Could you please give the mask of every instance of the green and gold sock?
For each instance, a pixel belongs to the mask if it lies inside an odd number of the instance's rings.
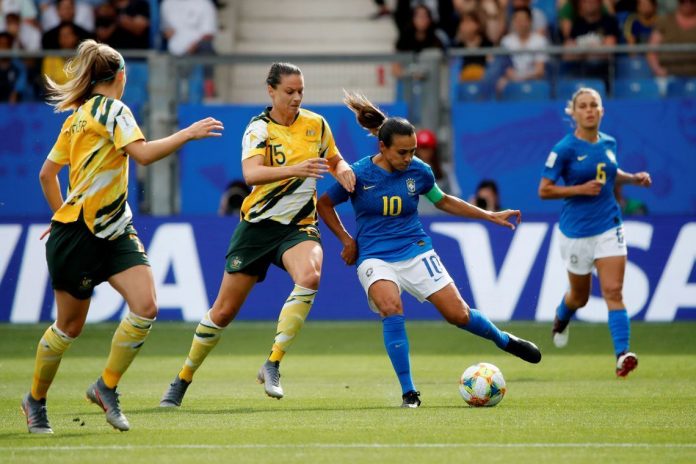
[[[48,390],[54,378],[60,364],[63,354],[70,346],[74,339],[68,336],[57,327],[55,322],[44,333],[38,345],[37,349],[34,372],[31,390],[31,395],[36,401],[45,398]]]
[[[209,311],[200,322],[196,329],[188,356],[178,376],[187,382],[191,382],[194,374],[203,362],[207,356],[217,344],[224,328],[216,325],[210,318]]]
[[[318,290],[309,289],[296,285],[286,301],[280,313],[277,328],[277,332],[269,359],[271,362],[280,361],[291,344],[299,333],[311,308]]]
[[[111,350],[104,370],[101,377],[108,388],[114,388],[130,365],[142,346],[150,331],[154,319],[145,318],[129,312],[127,316],[121,321],[114,334],[112,339]]]

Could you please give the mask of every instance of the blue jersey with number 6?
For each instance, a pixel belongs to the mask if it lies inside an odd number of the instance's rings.
[[[433,187],[435,180],[431,168],[415,156],[406,171],[389,172],[374,164],[372,156],[361,159],[352,165],[357,181],[352,195],[339,184],[332,185],[327,193],[335,206],[350,199],[356,215],[358,256],[357,265],[369,258],[375,258],[390,262],[396,262],[406,260],[432,249],[431,239],[425,232],[419,219],[417,210],[419,195],[427,193]]]
[[[594,179],[604,183],[598,196],[580,195],[564,198],[559,227],[565,236],[572,238],[582,238],[600,234],[622,223],[621,212],[614,195],[614,185],[618,166],[616,158],[616,142],[614,138],[600,132],[598,141],[594,144],[580,139],[573,134],[569,134],[556,144],[546,161],[542,176],[556,182],[561,178],[566,186],[580,185]]]

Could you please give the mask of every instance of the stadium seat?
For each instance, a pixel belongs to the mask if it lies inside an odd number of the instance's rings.
[[[617,98],[635,98],[654,99],[660,97],[659,87],[658,86],[654,79],[617,79],[615,82],[613,96]]]
[[[501,99],[507,101],[530,101],[545,100],[550,98],[550,86],[548,82],[540,80],[535,81],[517,82],[509,82],[505,87],[502,94]]]
[[[638,56],[634,57],[630,56],[618,56],[615,62],[616,70],[616,77],[619,79],[631,79],[650,78],[654,76],[644,56]]]
[[[670,79],[668,83],[667,90],[667,97],[685,97],[696,98],[696,78],[675,78]]]
[[[484,84],[481,82],[465,82],[463,83],[459,83],[457,87],[457,100],[461,102],[481,101],[486,99],[486,94],[484,90]]]
[[[588,87],[597,91],[604,100],[606,97],[606,86],[603,80],[599,79],[562,79],[557,82],[556,93],[557,98],[566,100],[570,98],[579,88]]]

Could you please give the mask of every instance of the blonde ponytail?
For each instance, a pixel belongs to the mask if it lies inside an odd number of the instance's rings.
[[[69,80],[64,84],[58,84],[46,75],[47,101],[57,112],[61,112],[75,109],[84,103],[90,95],[96,83],[109,81],[114,79],[119,71],[123,69],[124,65],[122,56],[110,46],[88,39],[79,44],[76,56],[67,61],[63,69]]]

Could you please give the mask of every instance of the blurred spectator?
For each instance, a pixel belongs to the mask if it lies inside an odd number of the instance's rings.
[[[168,42],[168,51],[174,55],[209,54],[214,54],[212,41],[217,30],[217,12],[210,0],[163,0],[160,7],[162,31]]]
[[[10,13],[5,16],[5,31],[13,36],[14,48],[29,51],[36,51],[41,49],[41,45],[42,35],[39,29],[35,25],[28,21],[22,21],[18,13]]]
[[[639,44],[648,43],[654,26],[657,19],[657,0],[638,0],[636,12],[629,15],[624,24],[623,30],[626,43],[631,44]]]
[[[501,46],[511,51],[529,50],[537,53],[514,54],[510,56],[511,65],[506,68],[503,75],[498,81],[497,91],[501,92],[509,81],[516,82],[543,78],[545,74],[545,67],[548,57],[545,53],[538,52],[547,47],[548,41],[544,36],[532,30],[532,11],[527,7],[519,7],[514,10],[512,17],[512,32],[504,37],[501,42]]]
[[[544,12],[540,9],[532,5],[532,0],[511,0],[511,8],[513,12],[519,8],[525,7],[531,9],[532,19],[532,31],[545,37],[548,37],[549,31],[549,27],[547,18]],[[512,16],[511,14],[508,23],[508,29],[512,30]]]
[[[661,44],[696,43],[696,0],[679,0],[676,12],[659,17],[650,39],[650,43],[657,45]],[[681,76],[696,76],[696,60],[693,56],[682,53],[660,53],[658,57],[655,53],[651,53],[646,56],[650,66],[656,76],[663,77],[670,75]]]
[[[471,49],[476,49],[492,47],[492,43],[487,38],[484,33],[481,22],[476,13],[466,13],[461,17],[456,38],[455,47]],[[480,80],[484,77],[487,65],[492,59],[484,53],[477,55],[466,56],[462,58],[462,63],[459,77],[460,81],[476,81]]]
[[[239,214],[243,200],[248,196],[251,190],[245,182],[241,180],[236,180],[229,183],[226,189],[221,196],[220,203],[218,211],[218,215],[223,216]]]
[[[97,7],[95,11],[95,39],[100,42],[107,44],[115,48],[119,48],[116,44],[117,14],[116,10],[112,3],[108,2]]]
[[[45,49],[60,49],[59,37],[61,25],[69,24],[75,27],[73,29],[78,38],[78,43],[83,40],[88,38],[92,38],[92,34],[86,29],[82,27],[75,22],[75,4],[73,0],[58,0],[56,3],[57,10],[59,17],[59,23],[54,27],[43,34],[42,41],[42,47]]]
[[[115,47],[119,49],[147,49],[150,45],[150,9],[149,2],[145,0],[111,0],[111,4],[115,10],[116,16],[115,22],[116,26],[112,38]],[[196,3],[194,0],[190,3]]]
[[[373,19],[378,19],[384,17],[391,16],[392,12],[386,4],[384,0],[374,0],[375,5],[377,6],[377,11],[370,17]]]
[[[558,19],[558,25],[561,36],[561,41],[564,42],[569,38],[573,24],[579,13],[579,4],[584,0],[559,0]],[[613,0],[603,0],[602,3],[601,10],[603,15],[613,14],[614,10],[614,5]]]
[[[487,211],[500,211],[501,209],[499,191],[497,184],[494,180],[488,179],[484,179],[479,183],[473,196],[469,199],[469,203],[473,204]]]
[[[505,34],[507,21],[506,16],[506,8],[502,7],[502,2],[507,2],[507,0],[480,0],[479,16],[481,20],[485,34],[490,42],[497,45]]]
[[[447,42],[446,34],[436,28],[430,9],[423,4],[414,7],[411,26],[402,30],[396,44],[396,50],[400,52],[410,52],[419,53],[425,49],[444,49]],[[395,62],[392,69],[395,77],[399,78],[403,76],[404,71],[400,63]]]
[[[64,70],[65,63],[68,58],[60,56],[47,56],[43,59],[42,68],[42,74],[46,75],[58,84],[64,84],[69,80]],[[75,50],[80,42],[77,29],[80,27],[70,23],[62,23],[58,28],[58,39],[59,49],[64,50]]]
[[[84,0],[39,0],[39,5],[41,12],[41,26],[42,30],[47,31],[56,27],[63,22],[73,22],[85,30],[91,33],[94,31],[95,26],[94,5]],[[70,3],[69,9],[66,3]]]
[[[452,0],[397,0],[396,7],[394,13],[394,18],[400,37],[411,28],[414,15],[414,10],[418,7],[425,6],[429,11],[430,17],[436,29],[443,31],[445,35],[440,38],[445,46],[456,33],[457,22]]]
[[[595,48],[599,50],[604,46],[617,45],[620,33],[617,21],[613,16],[604,13],[601,0],[579,0],[577,15],[573,21],[569,37],[564,43],[565,48],[578,47]],[[564,59],[570,62],[565,64],[567,72],[577,77],[589,77],[607,80],[609,72],[609,55],[600,53],[593,53],[585,55],[567,55]]]
[[[19,101],[25,82],[25,74],[21,62],[12,58],[0,58],[0,102],[4,102],[15,103]],[[13,36],[6,32],[0,32],[0,50],[4,51],[13,49]]]

